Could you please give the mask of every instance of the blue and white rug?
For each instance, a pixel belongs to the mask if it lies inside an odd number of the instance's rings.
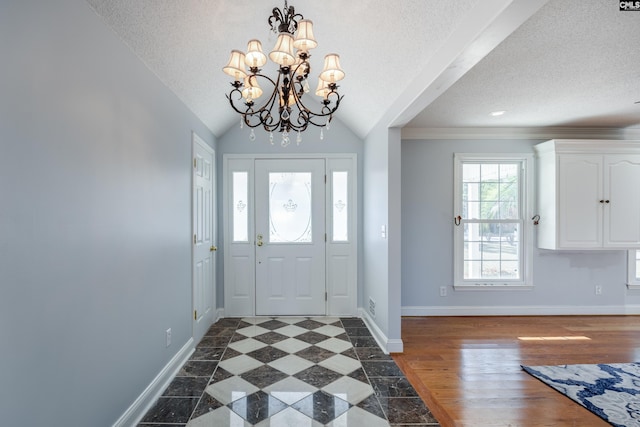
[[[640,363],[620,363],[616,364],[586,364],[547,366],[521,366],[526,372],[577,402],[613,425],[621,427],[640,427]]]

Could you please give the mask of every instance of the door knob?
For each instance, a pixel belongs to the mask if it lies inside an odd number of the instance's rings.
[[[263,242],[260,240],[256,242],[257,246],[263,246]]]
[[[210,248],[210,252],[217,251],[217,247],[215,246],[211,246]]]

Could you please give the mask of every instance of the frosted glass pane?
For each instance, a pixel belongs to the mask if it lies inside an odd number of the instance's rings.
[[[269,173],[269,203],[270,243],[312,243],[311,180],[312,173],[308,172],[282,173]]]
[[[332,192],[333,201],[332,199],[333,224],[332,239],[333,241],[344,242],[348,241],[348,211],[349,207],[348,192],[348,172],[333,172],[332,181],[333,185]]]
[[[248,242],[248,172],[233,172],[233,240],[235,242]]]

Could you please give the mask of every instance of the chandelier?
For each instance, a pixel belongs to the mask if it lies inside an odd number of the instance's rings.
[[[297,132],[296,141],[298,145],[302,141],[301,132],[305,131],[309,125],[320,127],[320,138],[323,138],[323,128],[329,130],[329,124],[343,97],[337,93],[338,86],[336,82],[344,78],[344,72],[341,68],[338,54],[327,54],[324,59],[324,68],[319,75],[318,82],[315,94],[320,97],[320,111],[314,113],[303,101],[303,96],[310,92],[309,77],[311,70],[309,51],[317,46],[313,33],[313,23],[294,11],[294,6],[289,6],[285,0],[283,9],[274,8],[268,22],[273,33],[278,35],[275,46],[269,54],[269,59],[278,66],[277,73],[274,79],[262,73],[261,67],[267,63],[267,56],[263,53],[261,41],[253,39],[248,42],[247,53],[233,49],[228,63],[222,70],[234,79],[231,90],[226,96],[234,110],[241,115],[241,126],[246,125],[251,129],[250,140],[256,140],[254,128],[261,127],[268,131],[271,144],[273,144],[273,131],[282,132],[281,146],[285,147],[290,144],[290,132]],[[270,95],[263,97],[263,88],[262,84],[270,90]]]

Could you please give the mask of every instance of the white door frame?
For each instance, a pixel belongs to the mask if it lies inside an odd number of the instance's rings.
[[[194,132],[192,132],[192,153],[191,206],[191,232],[192,252],[191,256],[192,272],[192,307],[191,311],[192,327],[192,336],[197,343],[202,337],[203,333],[198,333],[198,314],[196,314],[196,236],[195,232],[196,226],[195,222],[196,200],[194,194],[196,187],[196,175],[197,171],[196,158],[196,146],[210,154],[212,159],[211,172],[212,195],[209,208],[211,211],[211,224],[209,224],[211,232],[211,239],[210,243],[211,251],[211,280],[207,285],[209,288],[205,294],[210,293],[211,297],[211,301],[207,301],[211,304],[211,310],[203,320],[207,323],[199,329],[207,328],[217,320],[216,314],[216,252],[217,254],[216,239],[217,222],[216,215],[216,161],[215,150],[207,144]]]
[[[358,201],[357,184],[358,180],[357,155],[353,153],[327,154],[223,154],[223,225],[224,247],[224,316],[229,317],[255,316],[255,237],[254,182],[255,160],[260,159],[324,159],[327,182],[325,194],[325,226],[328,236],[325,255],[326,265],[327,315],[336,316],[357,316],[358,269]],[[332,223],[332,172],[345,171],[349,173],[349,241],[334,242],[331,237]],[[234,209],[232,195],[234,173],[244,174],[248,183],[246,203],[242,202],[248,214],[246,240],[233,241],[233,222]]]

